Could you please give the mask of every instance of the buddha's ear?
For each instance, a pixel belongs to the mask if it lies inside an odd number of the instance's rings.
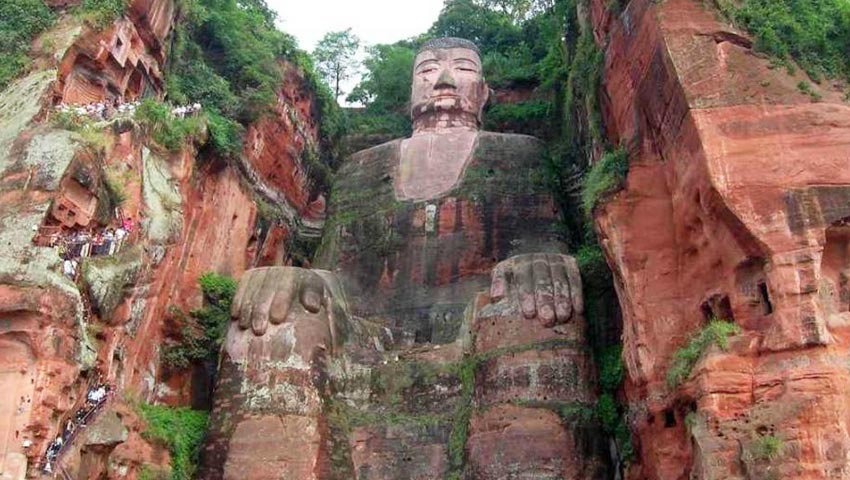
[[[481,100],[479,110],[478,108],[477,118],[479,125],[483,125],[483,112],[489,101],[492,95],[496,95],[485,81],[483,81],[481,88],[482,91],[481,96]]]

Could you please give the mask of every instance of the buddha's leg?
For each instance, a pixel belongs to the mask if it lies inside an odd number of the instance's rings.
[[[584,339],[584,320],[580,277],[574,259],[565,255],[534,254],[514,257],[498,265],[494,271],[489,305],[478,309],[472,325],[474,350],[478,360],[475,377],[475,408],[471,420],[467,445],[469,470],[473,479],[490,480],[513,478],[556,479],[579,479],[598,478],[599,462],[591,449],[585,448],[585,437],[581,423],[569,417],[587,410],[594,405],[593,372],[588,348]]]

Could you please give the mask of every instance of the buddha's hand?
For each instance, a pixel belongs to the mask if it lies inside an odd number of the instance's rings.
[[[566,322],[575,317],[583,314],[584,309],[580,274],[575,258],[560,254],[541,254],[516,255],[498,264],[493,270],[490,297],[493,304],[505,300],[516,302],[524,317],[528,319],[538,318],[544,326],[549,327]]]
[[[242,330],[251,329],[255,335],[260,336],[265,334],[270,325],[278,325],[288,321],[299,322],[311,318],[320,323],[333,323],[334,310],[338,310],[339,303],[334,300],[334,285],[329,285],[329,273],[293,267],[268,267],[248,270],[241,280],[231,307],[231,316]]]

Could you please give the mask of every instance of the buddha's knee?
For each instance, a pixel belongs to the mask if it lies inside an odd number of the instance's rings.
[[[231,308],[232,321],[225,341],[225,351],[231,361],[253,368],[261,368],[281,362],[289,368],[307,371],[318,361],[334,353],[344,339],[348,323],[345,305],[339,285],[335,277],[328,272],[289,267],[271,267],[247,271],[240,283]]]

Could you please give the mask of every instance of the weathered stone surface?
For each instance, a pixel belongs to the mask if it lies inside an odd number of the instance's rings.
[[[249,270],[242,280],[233,303],[234,319],[227,334],[213,408],[212,426],[204,455],[203,478],[247,479],[287,478],[290,471],[294,478],[319,478],[317,473],[330,470],[328,446],[330,439],[323,415],[328,392],[326,364],[345,338],[347,320],[344,300],[335,294],[339,290],[331,274],[290,267],[271,267]]]
[[[303,222],[314,228],[320,228],[324,215],[324,200],[317,182],[319,172],[313,170],[321,166],[318,158],[319,138],[318,126],[319,108],[315,96],[309,93],[307,82],[300,71],[289,63],[282,63],[281,67],[284,73],[284,80],[278,92],[278,100],[274,107],[274,115],[264,116],[248,127],[244,149],[246,166],[253,178],[255,188],[260,189],[273,200],[277,207],[284,209],[290,220]]]
[[[119,443],[125,442],[128,438],[129,433],[118,414],[114,411],[102,413],[93,424],[87,427],[85,444],[88,446],[113,446]]]
[[[83,277],[93,307],[100,317],[106,319],[111,319],[115,309],[124,298],[126,294],[125,290],[135,284],[142,265],[141,252],[137,249],[129,249],[117,256],[101,258],[94,257],[86,260],[82,266]]]
[[[144,148],[142,155],[143,169],[143,196],[145,204],[145,219],[143,223],[148,238],[155,243],[162,244],[173,242],[181,232],[183,227],[182,197],[169,164],[166,160]]]
[[[550,225],[556,217],[555,207],[542,182],[540,142],[532,137],[483,132],[478,134],[475,151],[458,186],[445,194],[427,201],[400,201],[395,198],[393,180],[398,174],[402,142],[394,141],[353,155],[342,167],[335,186],[330,220],[331,228],[327,232],[316,264],[333,269],[341,276],[354,312],[363,316],[393,319],[393,326],[420,342],[448,343],[456,338],[465,307],[475,293],[488,287],[488,275],[496,263],[515,254],[546,251],[558,252],[562,247]]]
[[[134,0],[128,4],[127,16],[118,19],[111,25],[102,31],[89,30],[79,36],[65,53],[59,67],[58,81],[55,88],[57,100],[70,104],[82,104],[120,99],[127,101],[138,99],[145,91],[162,92],[164,79],[161,69],[165,62],[166,39],[172,27],[175,3],[171,0]]]
[[[526,402],[541,402],[588,403],[593,402],[590,361],[588,353],[585,349],[561,348],[546,348],[541,347],[516,353],[508,353],[485,361],[478,368],[476,382],[476,398],[480,405],[484,406],[515,401]]]
[[[421,426],[360,427],[355,429],[350,436],[351,446],[351,454],[354,466],[355,478],[364,480],[404,478],[414,480],[434,480],[447,478],[448,466],[448,456],[447,447],[451,429],[447,426]]]
[[[531,478],[543,480],[577,479],[592,478],[584,475],[580,468],[583,462],[579,451],[557,414],[549,410],[503,405],[488,409],[482,413],[473,416],[470,427],[470,437],[468,442],[470,478],[477,480],[504,480],[518,478]]]
[[[824,100],[815,104],[795,87],[805,74],[789,75],[752,53],[750,38],[720,22],[710,5],[692,0],[673,0],[661,3],[633,0],[618,19],[610,15],[603,1],[592,1],[590,10],[597,40],[608,38],[602,108],[610,142],[630,144],[630,172],[625,190],[596,212],[596,225],[615,277],[624,317],[624,356],[628,369],[632,424],[639,442],[639,465],[631,471],[632,478],[844,478],[847,469],[846,394],[837,393],[848,381],[848,371],[828,366],[847,362],[845,296],[847,192],[850,182],[846,166],[850,135],[849,109],[829,87],[815,87]],[[744,330],[727,355],[712,349],[683,387],[671,392],[664,381],[673,355],[712,315],[736,322]],[[753,460],[754,445],[774,440],[784,445],[780,455]],[[686,417],[706,423],[690,436],[684,425]]]

